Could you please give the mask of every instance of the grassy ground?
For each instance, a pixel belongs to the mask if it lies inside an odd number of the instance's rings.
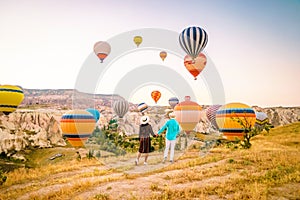
[[[105,165],[103,160],[90,159],[77,160],[74,149],[66,148],[65,155],[50,162],[48,158],[53,154],[61,153],[64,149],[42,149],[32,154],[32,169],[21,168],[7,174],[7,181],[0,190],[0,199],[275,199],[300,199],[300,123],[295,123],[282,127],[273,128],[269,133],[264,133],[253,138],[251,149],[247,150],[232,148],[227,145],[215,147],[205,156],[200,156],[200,148],[189,149],[172,164],[160,164],[161,153],[156,152],[150,155],[148,166],[135,166],[133,162],[135,155],[128,155],[110,160],[112,166]]]

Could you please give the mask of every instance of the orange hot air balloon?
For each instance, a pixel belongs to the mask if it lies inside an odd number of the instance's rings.
[[[100,60],[101,62],[102,63],[105,58],[109,55],[111,51],[111,47],[110,44],[104,41],[100,41],[94,44],[94,52]]]
[[[160,56],[162,60],[163,62],[167,56],[167,52],[166,51],[162,51],[160,52]]]
[[[185,56],[184,60],[184,64],[187,70],[193,75],[195,80],[197,80],[197,77],[202,71],[205,67],[207,62],[207,60],[206,56],[202,53],[200,53],[194,60],[188,55]]]
[[[190,100],[190,96],[186,96],[185,99],[185,101],[181,102],[174,107],[174,111],[176,120],[178,121],[182,129],[188,134],[192,131],[200,120],[201,118],[201,113],[202,107],[198,104],[197,103]]]
[[[155,102],[156,104],[157,102],[160,98],[161,97],[161,93],[158,91],[152,91],[151,96],[152,98]]]

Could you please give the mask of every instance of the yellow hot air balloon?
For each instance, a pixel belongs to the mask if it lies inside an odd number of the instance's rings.
[[[166,51],[162,51],[160,52],[160,56],[162,60],[163,62],[167,56],[167,52]]]
[[[199,121],[201,117],[201,113],[202,107],[197,103],[190,100],[190,96],[186,96],[185,99],[185,101],[181,102],[174,107],[174,111],[176,120],[178,121],[182,129],[188,134],[193,130]]]
[[[60,126],[64,135],[72,146],[75,147],[79,147],[83,146],[94,130],[96,125],[96,121],[93,115],[89,112],[85,110],[71,110],[66,113],[61,117],[60,122]]]
[[[142,42],[142,40],[143,40],[141,36],[135,36],[133,40],[134,42],[137,46],[138,48],[139,46]]]
[[[245,104],[241,103],[229,103],[225,105],[224,105],[217,110],[216,115],[216,122],[220,132],[224,133],[222,134],[227,138],[225,139],[233,141],[236,139],[241,139],[241,141],[244,137],[244,132],[245,128],[249,128],[254,126],[256,121],[256,117],[255,112],[251,107]],[[240,119],[240,122],[236,121]]]
[[[0,85],[0,112],[1,110],[4,114],[8,114],[15,111],[19,105],[20,105],[24,98],[24,94],[22,88],[18,86],[10,85]]]

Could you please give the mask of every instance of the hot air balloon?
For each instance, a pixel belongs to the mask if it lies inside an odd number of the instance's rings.
[[[123,118],[124,115],[128,112],[129,108],[129,103],[125,100],[118,100],[114,102],[113,105],[113,109],[116,114],[121,118]]]
[[[161,96],[161,92],[160,92],[156,90],[154,91],[152,91],[151,94],[152,99],[155,101],[156,104],[157,102],[160,98]]]
[[[208,107],[206,111],[206,115],[211,124],[213,128],[218,130],[218,126],[216,122],[216,114],[217,110],[222,106],[220,105],[212,105]]]
[[[175,106],[179,103],[179,99],[176,97],[172,97],[168,100],[170,106],[171,106],[173,110]]]
[[[263,127],[267,124],[269,124],[269,119],[267,114],[263,112],[255,112],[256,116],[255,128],[256,126],[259,130],[263,130]]]
[[[148,105],[146,103],[142,102],[143,103],[138,104],[138,109],[143,115],[144,111],[145,113],[148,108]]]
[[[62,115],[61,119],[60,120],[60,126],[64,135],[72,146],[75,147],[79,147],[83,146],[94,130],[95,129],[96,123],[94,116],[92,114],[85,110],[71,110]]]
[[[167,56],[167,52],[165,51],[161,51],[160,54],[159,54],[162,60],[163,62]]]
[[[225,105],[224,105],[217,110],[216,114],[216,118],[217,126],[219,127],[219,131],[222,132],[225,137],[229,140],[233,141],[237,139],[241,139],[241,141],[244,137],[244,132],[245,128],[249,128],[254,126],[256,120],[256,116],[254,110],[249,106],[245,104],[241,103],[229,103]],[[241,119],[241,122],[236,121]]]
[[[135,36],[133,40],[134,42],[137,46],[138,48],[139,46],[142,42],[142,40],[143,40],[141,36]]]
[[[202,71],[205,67],[207,62],[207,60],[206,56],[202,53],[201,53],[194,59],[193,59],[188,55],[185,56],[184,60],[184,64],[187,70],[193,75],[195,80],[197,80],[197,77]]]
[[[24,94],[22,88],[18,86],[10,85],[0,85],[0,112],[2,111],[3,113],[7,115],[8,114],[15,111],[19,105],[20,105],[24,98]]]
[[[100,41],[94,44],[94,52],[100,60],[102,64],[103,62],[103,60],[109,55],[111,51],[111,47],[110,44],[104,41]]]
[[[190,100],[190,96],[186,96],[184,101],[181,102],[174,107],[174,111],[176,120],[178,121],[182,129],[188,134],[193,130],[199,121],[201,117],[201,113],[200,112],[202,109],[202,107],[198,104],[197,103]]]
[[[199,27],[188,27],[181,32],[179,36],[179,41],[180,45],[185,52],[193,59],[194,59],[198,56],[200,52],[202,52],[205,47],[207,44],[208,40],[208,36],[205,30]]]
[[[95,120],[96,120],[96,122],[99,120],[100,116],[100,112],[96,109],[92,108],[89,108],[85,110],[87,111],[93,115]]]

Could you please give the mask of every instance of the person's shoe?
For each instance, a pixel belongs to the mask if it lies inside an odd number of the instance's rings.
[[[165,156],[162,162],[163,164],[164,162],[165,164],[166,158]]]
[[[147,162],[144,162],[144,165],[148,165]]]
[[[138,163],[138,159],[135,160],[135,164],[137,167]]]

